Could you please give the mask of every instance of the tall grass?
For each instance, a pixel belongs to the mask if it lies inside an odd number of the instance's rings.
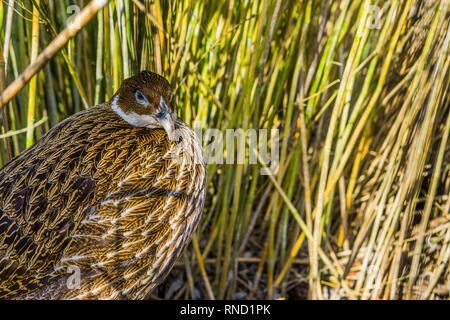
[[[237,298],[392,299],[409,298],[433,299],[449,297],[450,221],[450,149],[449,74],[450,17],[448,0],[294,1],[269,0],[251,1],[171,1],[117,0],[111,2],[10,102],[3,114],[0,160],[4,164],[8,161],[7,144],[17,154],[36,140],[59,121],[76,112],[109,99],[123,79],[146,68],[166,76],[175,90],[179,116],[189,123],[200,122],[202,128],[279,129],[280,152],[279,169],[275,176],[260,175],[263,164],[208,164],[208,196],[203,218],[192,245],[155,295],[164,298]],[[67,24],[78,5],[84,7],[88,1],[3,0],[0,5],[1,44],[8,49],[6,82],[10,83]],[[9,13],[12,18],[12,28],[7,29]]]

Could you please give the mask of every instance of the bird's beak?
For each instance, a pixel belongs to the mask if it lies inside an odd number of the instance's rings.
[[[157,120],[165,130],[168,136],[169,140],[174,140],[175,132],[174,120],[173,120],[171,115],[168,110],[167,106],[162,96],[161,96],[160,100],[160,104],[161,112],[160,112],[154,116]]]

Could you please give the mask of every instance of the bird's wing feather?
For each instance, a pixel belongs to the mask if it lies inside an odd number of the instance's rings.
[[[163,130],[149,130],[131,127],[103,108],[93,108],[64,121],[0,171],[0,297],[10,294],[18,295],[51,280],[70,266],[80,268],[84,274],[79,292],[84,292],[84,297],[95,297],[102,287],[109,286],[111,295],[120,293],[138,298],[145,285],[152,286],[168,272],[191,236],[203,209],[206,172],[203,161],[194,160],[193,154],[200,152],[191,148],[199,146],[198,142],[185,148],[176,148],[175,143],[169,143]],[[51,297],[79,297],[75,292],[54,296],[61,288],[55,287]],[[182,126],[191,139],[194,132]],[[108,294],[104,287],[101,293]]]
[[[206,171],[202,160],[197,162],[192,157],[193,152],[186,152],[169,142],[163,130],[144,130],[134,129],[133,135],[137,137],[139,152],[133,153],[123,167],[111,166],[102,163],[107,157],[98,164],[98,170],[94,175],[97,182],[107,175],[113,175],[113,182],[105,186],[98,208],[82,221],[74,234],[70,247],[64,253],[64,264],[74,264],[82,270],[91,270],[81,279],[81,294],[73,297],[78,298],[94,298],[101,288],[102,294],[101,298],[117,298],[117,294],[131,298],[139,298],[144,290],[157,284],[171,268],[188,242],[199,220],[203,208]],[[115,159],[127,158],[119,152]],[[103,188],[99,182],[99,189]]]
[[[83,112],[60,123],[33,145],[7,164],[0,172],[0,296],[13,292],[17,293],[21,291],[36,287],[37,281],[29,280],[48,276],[54,271],[54,267],[71,240],[70,236],[90,206],[95,204],[96,181],[90,176],[82,174],[82,162],[92,148],[93,140],[86,137],[86,133],[101,126],[101,121],[91,121],[101,115],[102,109],[98,108],[89,112]],[[95,167],[95,159],[90,163]]]

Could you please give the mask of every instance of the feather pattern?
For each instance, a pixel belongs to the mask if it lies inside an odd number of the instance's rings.
[[[81,112],[58,124],[32,146],[14,159],[0,171],[0,298],[47,299],[142,299],[165,277],[190,240],[201,216],[205,197],[206,172],[198,139],[192,130],[181,121],[174,122],[179,141],[170,141],[164,129],[153,129],[133,127],[111,110],[110,102]],[[73,275],[70,270],[79,270],[79,284],[73,289],[69,284]]]

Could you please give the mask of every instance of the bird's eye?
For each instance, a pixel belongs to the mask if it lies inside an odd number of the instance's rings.
[[[139,90],[138,89],[135,93],[135,97],[137,102],[143,105],[147,105],[148,103],[148,101],[144,94]]]

